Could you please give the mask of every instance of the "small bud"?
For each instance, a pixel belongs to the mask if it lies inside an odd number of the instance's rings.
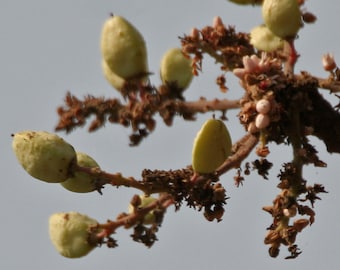
[[[280,239],[280,235],[279,232],[278,232],[274,230],[269,230],[266,236],[265,235],[264,243],[267,244],[271,244],[276,242]]]
[[[271,107],[270,102],[266,99],[263,99],[259,100],[256,104],[256,110],[257,112],[262,114],[266,114],[270,111]]]
[[[215,16],[213,20],[213,25],[212,23],[213,28],[218,28],[222,26],[223,27],[224,25],[222,20],[220,16]]]
[[[95,179],[89,175],[83,172],[75,172],[73,177],[69,178],[65,181],[60,184],[66,189],[73,192],[82,193],[92,192],[92,191],[96,190],[96,186]],[[96,161],[86,154],[84,153],[78,152],[76,153],[77,159],[77,163],[79,166],[86,167],[99,167],[99,166]]]
[[[314,23],[317,19],[317,17],[313,14],[309,12],[305,12],[302,14],[302,18],[305,23]]]
[[[142,208],[147,206],[153,202],[157,200],[157,199],[151,196],[141,195],[139,196],[140,200],[140,203],[137,208]],[[145,215],[143,220],[143,224],[145,225],[149,225],[153,223],[155,220],[155,216],[153,212],[154,211],[151,211]],[[131,204],[129,206],[128,213],[133,213],[135,208],[136,207]]]
[[[49,233],[52,243],[57,250],[62,256],[70,258],[78,258],[87,255],[95,246],[90,245],[87,240],[88,238],[88,230],[90,226],[94,226],[99,222],[85,215],[75,212],[69,212],[67,213],[56,213],[50,216],[49,221]]]
[[[299,30],[302,24],[301,19],[301,14],[297,0],[264,0],[262,7],[262,15],[266,25],[270,30],[273,34],[281,38],[294,38]]]
[[[194,41],[198,41],[200,37],[200,33],[198,29],[196,28],[192,28],[190,35],[190,36]]]
[[[103,24],[101,39],[101,49],[102,55],[107,64],[110,68],[112,72],[123,79],[129,79],[148,74],[147,51],[144,39],[138,30],[129,22],[124,18],[120,16],[112,16]]]
[[[163,84],[175,84],[178,88],[183,90],[187,88],[190,84],[193,77],[191,62],[192,64],[191,59],[188,59],[182,52],[180,48],[172,48],[165,53],[162,58],[160,66],[160,74]]]
[[[301,232],[304,228],[310,224],[309,220],[305,219],[299,219],[295,221],[293,225],[293,227],[297,232]]]
[[[258,65],[257,61],[255,61],[249,56],[247,55],[243,57],[242,60],[244,67],[244,68],[247,73],[251,73],[255,71],[256,71],[256,70],[258,66]]]
[[[238,78],[242,80],[246,74],[247,73],[244,68],[234,68],[233,70],[233,74],[238,77]]]
[[[297,210],[296,206],[291,206],[293,207],[283,209],[283,212],[284,216],[289,217],[290,217],[290,218],[295,216],[297,214]]]
[[[259,129],[263,129],[267,127],[270,123],[270,119],[268,115],[266,114],[261,114],[261,113],[257,115],[255,121],[255,126]]]
[[[71,175],[70,170],[71,166],[76,159],[76,153],[73,147],[57,135],[43,131],[23,131],[14,134],[12,145],[12,147],[19,162],[26,171],[28,173],[33,177],[46,182],[53,183],[57,183],[65,181]]]
[[[203,125],[199,132],[198,132],[194,141],[192,153],[192,164],[194,172],[201,173],[211,173],[215,171],[226,159],[231,153],[232,144],[229,132],[225,124],[221,120],[213,119],[208,119]]]
[[[333,54],[328,53],[324,55],[323,54],[322,61],[323,67],[325,71],[333,71],[337,66],[335,61],[334,58]]]
[[[254,134],[258,132],[259,130],[256,126],[254,122],[251,122],[248,126],[247,131],[252,134]]]

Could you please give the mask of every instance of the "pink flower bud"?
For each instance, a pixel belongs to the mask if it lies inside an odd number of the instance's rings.
[[[191,30],[190,37],[194,40],[199,40],[200,34],[198,29],[196,28],[192,28]]]
[[[267,127],[270,123],[270,119],[268,115],[266,114],[261,114],[261,113],[257,115],[255,121],[255,126],[259,129],[263,129]]]
[[[333,55],[329,53],[328,53],[324,55],[323,54],[322,61],[323,67],[325,71],[331,71],[335,69],[336,67],[337,66]]]
[[[267,114],[270,110],[271,108],[270,103],[269,101],[265,99],[263,99],[259,100],[256,104],[256,111],[259,113],[263,114]]]
[[[224,26],[223,22],[221,18],[222,17],[217,16],[215,17],[214,17],[212,26],[214,27],[212,28],[217,28],[221,26]]]
[[[259,64],[255,62],[247,55],[243,57],[242,60],[244,67],[244,68],[247,73],[251,73],[255,71],[258,65]]]

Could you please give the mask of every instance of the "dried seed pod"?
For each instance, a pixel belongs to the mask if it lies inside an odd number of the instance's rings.
[[[147,206],[151,203],[157,200],[157,199],[151,196],[141,195],[139,195],[139,197],[141,201],[139,205],[138,204],[138,208],[142,208]],[[155,216],[153,212],[154,211],[151,211],[145,215],[143,220],[143,224],[146,225],[152,224],[155,220]],[[129,206],[128,213],[130,213],[130,214],[134,212],[134,207],[131,203]]]
[[[215,171],[225,160],[231,153],[232,142],[231,141],[230,135],[225,124],[221,120],[213,119],[208,119],[203,125],[199,132],[198,132],[194,141],[192,153],[192,162],[193,170],[197,173],[211,173]]]
[[[120,16],[112,16],[104,23],[101,38],[101,51],[104,59],[114,74],[124,79],[130,79],[148,74],[147,53],[146,45],[143,37],[137,29],[129,22],[124,18]]]
[[[258,50],[259,50],[267,52],[271,52],[281,48],[283,48],[284,43],[282,39],[275,35],[270,31],[266,25],[261,25],[252,29],[250,33],[250,38],[251,36],[250,43]]]
[[[183,90],[187,88],[190,84],[193,78],[192,67],[191,65],[192,63],[191,59],[188,59],[182,52],[180,48],[172,48],[167,51],[163,56],[161,61],[160,70],[160,76],[163,84],[175,84],[178,88]]]
[[[96,190],[96,186],[95,179],[89,175],[83,172],[75,172],[74,175],[63,182],[61,182],[61,185],[66,189],[73,192],[82,193],[92,192],[92,191]],[[78,152],[76,153],[77,159],[77,164],[84,167],[99,167],[99,166],[95,160],[86,154],[84,153]]]
[[[33,177],[46,182],[53,183],[57,183],[62,182],[72,175],[70,171],[71,166],[76,159],[76,153],[73,147],[57,135],[43,131],[23,131],[15,134],[14,135],[12,147],[19,162],[26,171],[28,173]]]
[[[86,255],[96,247],[91,245],[87,241],[88,237],[88,230],[90,226],[94,226],[98,223],[96,220],[89,217],[85,215],[75,212],[69,212],[67,213],[56,213],[50,216],[49,221],[49,233],[51,241],[54,246],[61,255],[68,258],[77,258],[82,257]]]
[[[301,18],[301,14],[297,0],[264,0],[262,7],[262,15],[266,25],[270,30],[273,34],[281,38],[294,38],[299,30],[302,24]]]

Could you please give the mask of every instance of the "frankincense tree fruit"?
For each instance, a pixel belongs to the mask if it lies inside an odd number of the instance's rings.
[[[24,131],[13,134],[13,138],[12,147],[19,162],[26,171],[28,173],[33,177],[46,182],[53,183],[57,183],[62,182],[72,175],[70,171],[72,163],[76,161],[76,152],[72,146],[60,137],[55,134],[43,131]]]
[[[51,241],[54,246],[61,255],[68,258],[77,258],[82,257],[86,255],[96,247],[89,244],[87,240],[88,238],[88,231],[90,226],[94,226],[98,223],[96,220],[91,218],[86,215],[81,214],[77,212],[69,212],[65,213],[64,212],[60,213],[56,213],[50,216],[49,221],[49,233]]]
[[[250,42],[257,50],[261,50],[267,52],[271,52],[281,48],[283,48],[284,43],[282,39],[272,33],[266,25],[261,25],[252,29],[250,33],[250,38],[251,36]]]
[[[124,87],[125,81],[125,80],[113,72],[109,66],[108,65],[107,63],[103,58],[102,63],[102,68],[105,79],[117,90],[119,91]]]
[[[96,190],[96,182],[95,184],[96,179],[95,179],[89,175],[83,172],[79,172],[75,171],[73,176],[67,179],[67,180],[60,183],[64,188],[70,191],[80,193],[87,193]],[[88,155],[84,153],[80,152],[77,152],[76,155],[77,159],[77,163],[79,166],[86,167],[99,167],[98,163],[92,158]]]
[[[302,23],[301,18],[301,14],[297,0],[264,0],[262,7],[262,16],[264,20],[266,25],[270,30],[275,35],[281,38],[294,38],[299,30]]]
[[[209,119],[204,123],[199,132],[198,132],[194,141],[192,152],[192,163],[193,169],[196,173],[205,174],[214,172],[226,159],[231,153],[232,141],[228,130],[226,126],[223,121],[216,119]]]
[[[144,39],[138,30],[129,22],[124,17],[113,15],[103,24],[101,39],[101,50],[103,58],[114,74],[124,79],[129,79],[141,76],[141,77],[145,76],[148,72],[147,55],[147,51]]]
[[[180,48],[171,48],[164,54],[161,61],[160,72],[160,76],[163,84],[176,84],[176,87],[183,90],[187,88],[190,84],[192,80],[193,76],[192,67],[192,63],[191,59],[185,56]]]

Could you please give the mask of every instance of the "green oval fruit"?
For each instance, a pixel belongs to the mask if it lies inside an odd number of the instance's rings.
[[[28,173],[35,178],[50,183],[56,183],[64,181],[70,176],[70,167],[76,159],[76,154],[74,148],[57,135],[43,131],[23,131],[14,134],[12,145],[12,147],[19,162],[26,171]]]
[[[104,59],[114,74],[124,79],[129,79],[148,74],[147,53],[145,42],[142,36],[134,26],[124,18],[119,16],[112,16],[103,24],[101,39],[101,51]]]
[[[69,212],[67,213],[56,213],[50,216],[49,221],[49,233],[51,241],[54,246],[61,255],[68,258],[78,258],[86,255],[96,247],[91,245],[87,241],[88,237],[88,231],[89,227],[97,224],[98,222],[94,219],[82,214],[75,212]]]
[[[191,60],[184,56],[180,48],[172,48],[167,51],[163,56],[161,61],[160,72],[161,79],[164,84],[175,84],[180,89],[186,89],[190,84],[193,77],[192,68],[191,64],[192,64]]]
[[[294,38],[299,30],[301,26],[301,14],[297,0],[264,0],[262,7],[262,15],[266,25],[270,30],[275,35],[281,38]]]
[[[75,172],[73,177],[69,178],[65,181],[60,183],[64,188],[70,191],[80,193],[84,193],[91,192],[95,190],[96,190],[95,179],[87,174],[83,172]],[[77,159],[77,164],[83,167],[99,167],[99,166],[96,161],[86,154],[84,153],[78,152],[76,153]]]
[[[141,195],[139,195],[139,196],[141,200],[141,204],[138,206],[141,208],[148,206],[151,203],[157,200],[157,199],[151,196]],[[155,220],[155,216],[153,212],[154,211],[150,211],[149,213],[145,215],[143,220],[143,224],[146,225],[152,224]],[[134,207],[130,204],[128,209],[128,213],[130,213],[130,214],[134,212]]]
[[[223,121],[215,119],[208,119],[203,125],[199,132],[198,132],[194,141],[192,153],[192,164],[193,170],[197,173],[205,174],[214,172],[226,159],[231,153],[232,142],[231,141],[230,135]]]
[[[104,76],[106,79],[116,90],[120,91],[123,87],[125,83],[125,80],[113,72],[112,71],[105,60],[102,60],[102,68],[104,75]]]
[[[275,35],[264,25],[260,25],[252,29],[250,33],[250,38],[251,36],[250,42],[257,50],[261,50],[267,52],[271,52],[281,48],[283,48],[284,43],[282,39]]]

